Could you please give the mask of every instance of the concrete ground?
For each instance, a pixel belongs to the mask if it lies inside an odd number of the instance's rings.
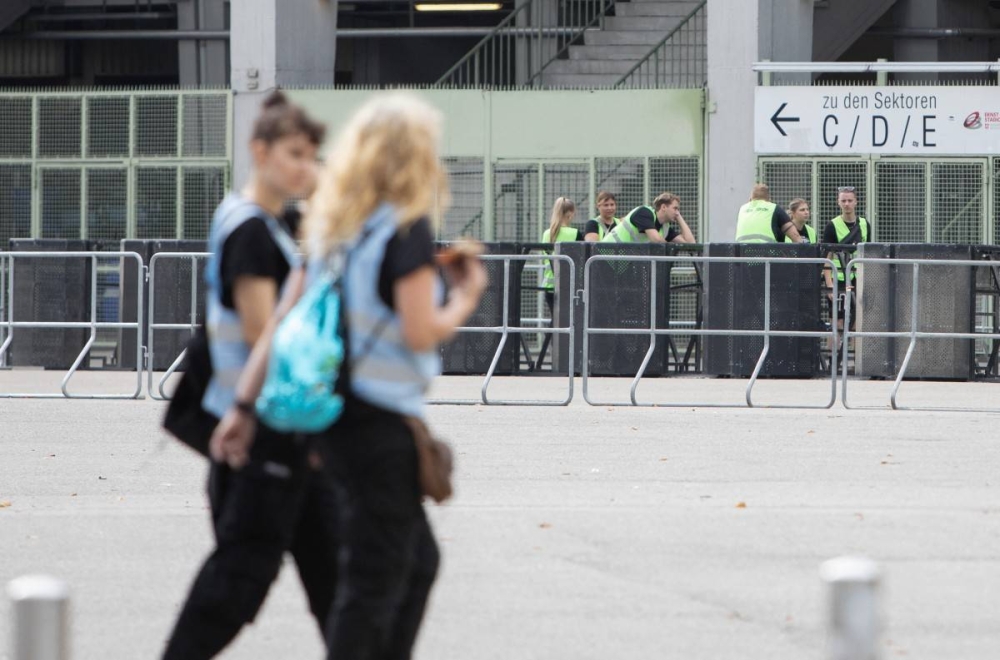
[[[832,409],[809,410],[595,407],[584,404],[577,381],[576,401],[565,408],[442,406],[432,408],[431,421],[458,453],[458,495],[450,505],[429,509],[445,561],[415,656],[426,659],[645,659],[676,658],[798,660],[823,657],[825,602],[817,568],[824,559],[853,552],[874,557],[885,571],[881,605],[886,620],[882,657],[932,660],[994,658],[1000,643],[1000,465],[998,415]],[[190,581],[211,543],[203,486],[206,469],[202,461],[158,431],[164,403],[147,399],[136,401],[0,400],[0,583],[27,572],[47,572],[68,580],[73,590],[73,658],[132,659],[157,657]],[[224,658],[320,658],[323,652],[292,565],[288,565],[255,624],[241,635]],[[741,403],[745,382],[685,379],[645,381],[638,395],[645,401]],[[905,384],[902,404],[1000,408],[1000,385]],[[761,401],[823,404],[830,392],[824,382],[763,381],[754,395]],[[555,379],[498,380],[491,397],[559,398],[566,382]],[[0,371],[0,392],[58,390],[58,374]],[[125,376],[82,373],[73,384],[74,392],[127,391],[135,385]],[[889,383],[851,383],[853,405],[885,406]],[[435,395],[453,398],[478,397],[479,380],[451,377],[442,381]],[[592,381],[592,396],[625,402],[628,380]],[[0,598],[0,659],[9,654],[9,604]]]

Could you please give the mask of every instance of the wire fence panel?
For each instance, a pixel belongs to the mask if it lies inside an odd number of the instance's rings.
[[[143,167],[137,171],[136,194],[136,219],[137,225],[136,236],[141,239],[171,237],[176,236],[177,208],[177,167]]]
[[[494,209],[495,241],[537,242],[541,234],[543,220],[540,215],[539,164],[513,164],[497,163],[493,168],[495,204]]]
[[[0,124],[0,157],[7,158],[30,158],[32,148],[32,99],[28,97],[0,98],[0,116],[3,120]]]
[[[874,231],[877,242],[923,242],[926,236],[927,180],[926,163],[918,162],[898,162],[885,161],[876,163],[876,195]]]
[[[128,212],[127,205],[127,169],[122,168],[92,168],[85,170],[87,196],[86,205],[86,238],[96,240],[115,241],[126,235],[127,217]]]
[[[595,158],[595,173],[596,177],[595,190],[599,191],[605,190],[616,195],[617,214],[620,218],[634,208],[647,203],[645,189],[645,158]],[[587,210],[588,217],[595,217],[597,213],[596,207],[593,206]]]
[[[176,96],[159,96],[143,97],[136,98],[135,137],[135,157],[174,157],[178,155],[178,104]]]
[[[228,154],[228,142],[226,133],[217,129],[228,125],[229,99],[226,95],[183,96],[183,142],[182,157],[202,157],[225,158]]]
[[[41,223],[41,238],[77,239],[81,237],[82,168],[45,168],[40,173]]]
[[[585,223],[585,209],[592,207],[593,203],[590,197],[590,168],[588,163],[544,163],[543,168],[543,181],[542,210],[543,231],[549,227],[550,215],[555,200],[559,197],[565,197],[576,203],[577,211],[573,226],[583,227]],[[542,240],[540,232],[537,240]]]
[[[32,166],[28,164],[0,164],[0,251],[5,250],[10,239],[16,237],[31,236],[32,194]]]
[[[700,166],[698,158],[651,158],[649,162],[649,197],[654,198],[661,193],[670,192],[681,197],[681,213],[691,229],[697,242],[702,237],[700,215]],[[644,203],[652,203],[652,198]]]
[[[57,158],[79,158],[82,153],[82,98],[76,97],[39,98],[38,151],[40,157]]]
[[[931,162],[931,177],[930,242],[937,243],[971,244],[985,241],[984,219],[986,197],[984,188],[985,174],[985,162]]]
[[[1000,157],[993,159],[993,174],[992,178],[993,200],[992,212],[988,218],[993,222],[992,237],[992,242],[1000,246]]]
[[[209,226],[216,207],[228,188],[227,175],[227,168],[223,166],[208,167],[196,166],[182,167],[183,181],[182,235],[177,238],[207,240]]]
[[[830,221],[842,213],[838,205],[839,187],[854,187],[857,198],[857,213],[871,220],[868,203],[870,197],[868,189],[868,161],[845,160],[847,161],[822,161],[817,164],[817,175],[818,179],[817,190],[818,199],[814,203],[814,213],[817,217],[817,227],[820,233]]]
[[[122,158],[130,156],[129,128],[130,102],[128,97],[96,97],[87,99],[87,114],[88,120],[87,137],[87,156],[91,158]]]
[[[484,174],[482,157],[443,158],[448,175],[452,199],[452,203],[444,215],[438,236],[442,240],[452,240],[463,237],[484,239]]]

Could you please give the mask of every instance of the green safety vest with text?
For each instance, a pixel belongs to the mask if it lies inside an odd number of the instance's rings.
[[[640,231],[631,221],[632,216],[640,209],[647,209],[656,217],[654,209],[650,206],[638,206],[621,219],[616,227],[609,232],[602,238],[602,242],[631,243],[647,243],[651,241],[644,231]],[[667,229],[666,227],[661,227],[659,232],[665,239]]]
[[[777,206],[775,203],[762,200],[751,200],[740,208],[736,230],[735,243],[776,243],[772,229],[773,214]]]
[[[550,239],[550,232],[548,229],[543,232],[541,242],[546,243],[573,242],[577,240],[578,234],[578,230],[570,227],[561,227],[554,241]],[[542,287],[549,290],[554,290],[555,276],[550,260],[545,259],[544,272],[542,283]]]
[[[842,216],[837,216],[831,222],[835,230],[838,243],[842,242],[851,232],[853,224],[849,226],[844,220]],[[846,265],[841,262],[840,255],[835,253],[833,258],[838,270],[838,281],[845,282]],[[868,223],[866,219],[859,216],[856,222],[860,223],[860,242],[868,242]],[[855,271],[852,279],[857,275]]]

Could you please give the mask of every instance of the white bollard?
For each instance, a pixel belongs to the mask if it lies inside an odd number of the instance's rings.
[[[69,590],[65,583],[52,577],[40,575],[30,575],[15,579],[8,584],[7,593],[12,605],[12,660],[69,660]]]
[[[820,568],[821,579],[828,585],[830,610],[829,614],[827,644],[827,659],[832,660],[876,660],[879,656],[879,644],[880,628],[877,599],[877,593],[880,576],[876,562],[864,557],[839,557],[823,563]]]

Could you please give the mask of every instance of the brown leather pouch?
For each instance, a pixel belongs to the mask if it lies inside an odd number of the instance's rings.
[[[453,453],[449,445],[442,441],[434,438],[426,424],[420,419],[406,416],[405,420],[414,436],[418,459],[419,480],[422,493],[439,504],[449,499],[453,495],[452,476],[454,462]]]

